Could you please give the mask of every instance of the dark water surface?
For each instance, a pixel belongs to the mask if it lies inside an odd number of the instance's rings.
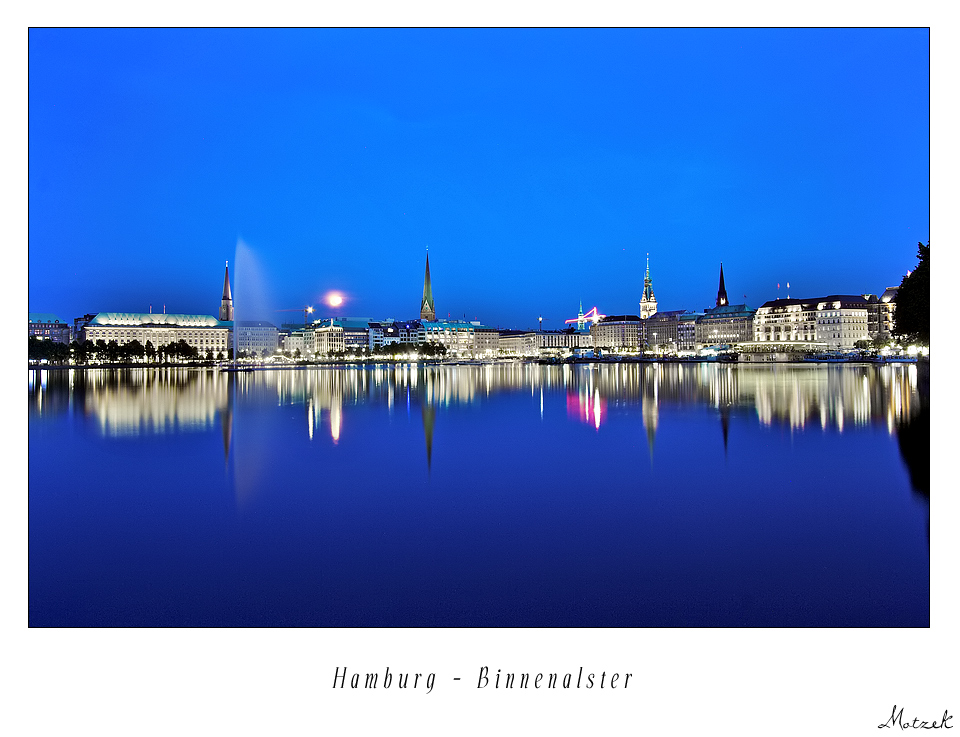
[[[501,363],[487,366],[325,368],[228,374],[206,369],[43,371],[29,372],[29,621],[39,626],[929,626],[929,492],[912,443],[926,417],[917,388],[917,366],[603,364],[556,367]]]

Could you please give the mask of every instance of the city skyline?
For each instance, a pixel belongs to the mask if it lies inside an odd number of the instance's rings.
[[[700,310],[713,304],[721,261],[731,302],[752,305],[789,295],[880,293],[914,267],[916,242],[929,242],[928,30],[924,29],[796,30],[548,30],[102,31],[33,29],[30,33],[30,311],[54,312],[67,321],[92,310],[141,311],[165,304],[168,312],[215,314],[224,259],[234,263],[241,238],[256,258],[263,284],[264,320],[286,321],[280,310],[320,304],[331,290],[345,296],[337,314],[412,318],[418,313],[427,247],[438,316],[509,327],[562,328],[581,303],[611,315],[638,310],[647,254],[660,310]]]

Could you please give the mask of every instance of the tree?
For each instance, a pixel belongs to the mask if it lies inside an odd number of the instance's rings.
[[[40,360],[47,357],[47,352],[44,343],[47,342],[32,336],[28,339],[28,358],[31,360]]]
[[[918,265],[914,270],[904,277],[895,298],[896,308],[894,315],[895,326],[893,331],[903,343],[918,343],[929,346],[930,306],[929,277],[929,243],[925,246],[918,242]]]
[[[146,352],[145,347],[136,339],[134,339],[125,346],[128,358],[135,359],[142,359]]]
[[[157,350],[151,341],[147,340],[144,348],[147,359],[152,362],[156,358]]]

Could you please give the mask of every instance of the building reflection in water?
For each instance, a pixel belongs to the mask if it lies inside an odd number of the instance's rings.
[[[567,416],[600,431],[613,409],[639,414],[652,455],[661,409],[670,406],[703,406],[716,411],[726,449],[733,412],[740,409],[755,413],[762,426],[844,431],[848,426],[879,425],[894,433],[914,435],[913,427],[928,427],[918,396],[917,365],[805,365],[791,364],[755,366],[708,363],[644,363],[544,365],[525,363],[448,366],[398,364],[394,366],[327,368],[226,373],[205,369],[47,370],[28,372],[30,418],[67,412],[94,418],[104,436],[199,431],[220,423],[225,457],[236,437],[233,426],[237,407],[272,402],[279,406],[303,406],[308,437],[324,431],[335,445],[346,430],[345,418],[358,403],[384,405],[391,414],[398,400],[408,413],[419,409],[423,423],[427,466],[432,462],[434,432],[439,409],[481,403],[497,393],[530,393],[532,410],[542,413],[553,395],[565,394]],[[929,489],[929,482],[917,481],[915,487]],[[904,458],[918,455],[904,451]]]

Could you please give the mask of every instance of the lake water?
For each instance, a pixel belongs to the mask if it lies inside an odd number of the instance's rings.
[[[928,412],[914,365],[586,364],[559,367],[516,363],[479,366],[336,367],[229,374],[207,368],[29,372],[29,622],[33,626],[929,626],[929,513]]]

